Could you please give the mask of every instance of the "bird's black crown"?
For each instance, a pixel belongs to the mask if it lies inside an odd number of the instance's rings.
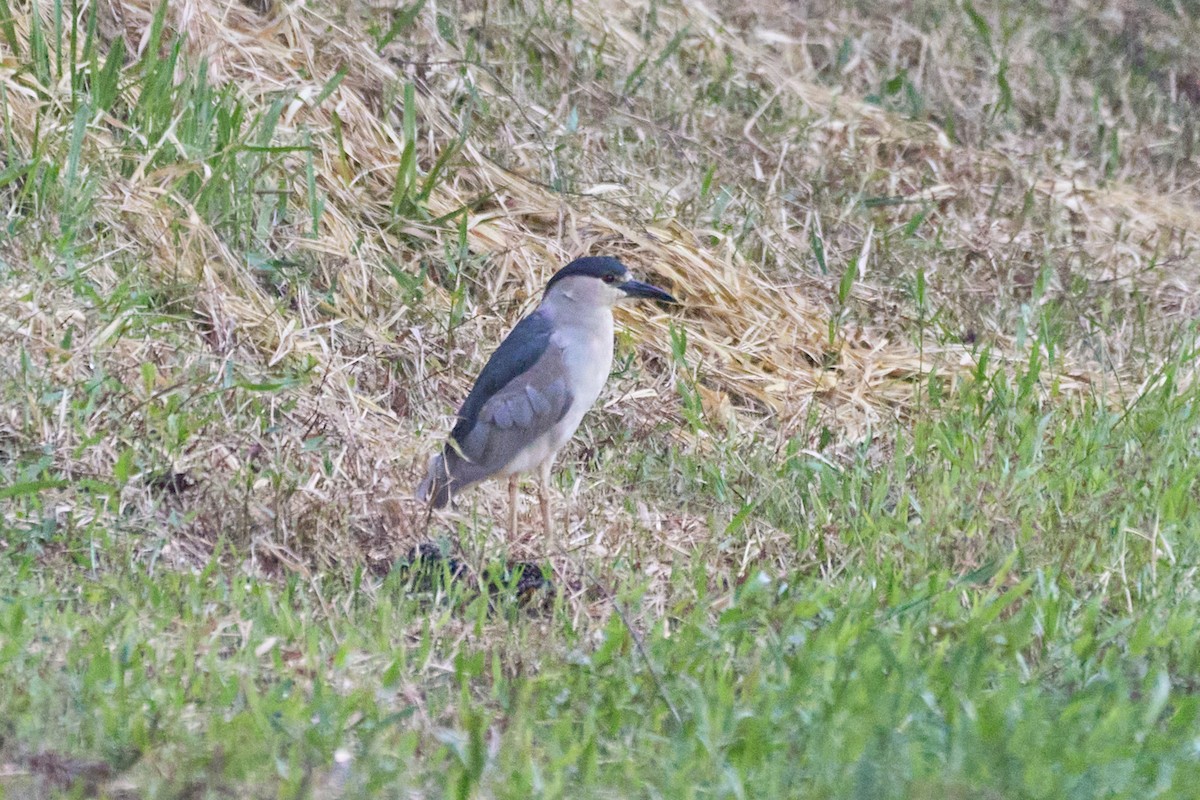
[[[612,257],[583,257],[574,260],[554,274],[545,287],[547,291],[557,282],[564,278],[575,276],[587,276],[604,280],[607,276],[608,282],[623,281],[629,270],[617,259]]]

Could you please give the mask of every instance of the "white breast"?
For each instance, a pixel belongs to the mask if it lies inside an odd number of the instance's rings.
[[[573,435],[587,411],[593,406],[604,386],[611,370],[613,354],[613,322],[611,312],[606,308],[598,309],[594,319],[561,325],[551,337],[552,346],[559,346],[563,352],[563,360],[569,375],[569,384],[573,398],[572,404],[556,429],[557,448],[562,446]]]

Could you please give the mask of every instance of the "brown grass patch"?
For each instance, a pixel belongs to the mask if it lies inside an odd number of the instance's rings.
[[[1113,178],[1067,155],[1048,157],[1026,130],[987,139],[978,105],[952,91],[979,82],[936,36],[898,21],[893,52],[879,17],[831,11],[802,20],[764,4],[725,9],[679,4],[627,3],[576,6],[569,22],[577,37],[559,40],[549,23],[517,34],[537,14],[468,3],[445,7],[458,38],[443,36],[431,5],[405,34],[379,52],[371,30],[391,24],[393,6],[190,1],[168,4],[165,21],[186,51],[177,78],[206,60],[209,82],[256,110],[284,98],[274,142],[312,142],[312,184],[324,207],[314,231],[303,213],[310,165],[302,151],[280,157],[292,211],[254,244],[257,251],[301,264],[307,280],[267,282],[240,248],[179,191],[181,175],[205,173],[166,133],[156,147],[179,150],[169,164],[121,162],[122,121],[101,113],[88,121],[81,154],[97,199],[81,240],[89,258],[83,268],[100,297],[136,282],[167,295],[158,317],[135,310],[112,317],[58,280],[68,271],[53,241],[62,219],[3,247],[13,274],[0,288],[3,337],[23,349],[43,381],[68,388],[60,407],[9,393],[0,420],[13,453],[43,448],[72,485],[47,492],[43,504],[62,525],[81,526],[107,514],[117,529],[147,533],[145,548],[194,563],[222,536],[246,546],[263,568],[389,561],[427,535],[410,491],[480,365],[553,271],[577,254],[609,253],[662,282],[686,302],[678,314],[631,309],[620,318],[636,344],[641,390],[594,413],[623,414],[623,424],[700,449],[704,438],[679,431],[670,326],[688,332],[687,368],[711,424],[768,432],[779,441],[808,432],[813,411],[838,433],[836,445],[864,441],[913,411],[918,388],[932,373],[949,382],[972,367],[978,341],[1000,358],[1025,359],[1014,335],[1014,311],[1049,264],[1052,299],[1077,278],[1100,290],[1150,295],[1163,319],[1195,316],[1199,296],[1187,265],[1200,231],[1195,185],[1160,195],[1131,173]],[[618,558],[657,582],[675,558],[712,545],[708,521],[691,511],[629,507],[602,486],[586,491],[587,507],[564,545],[606,561]],[[35,153],[37,135],[66,152],[70,84],[40,85],[32,73],[0,65],[11,133],[21,157]],[[1114,396],[1145,374],[1128,331],[1109,328],[1102,350],[1082,341],[1058,363],[1058,389]],[[910,61],[913,78],[941,85],[964,135],[954,142],[934,120],[903,116],[856,95]],[[762,559],[811,562],[814,555],[789,553],[791,536],[755,521],[721,560],[720,574],[740,577]],[[107,43],[123,36],[132,60],[143,55],[157,3],[100,1],[98,30]],[[395,216],[390,209],[404,147],[414,147],[419,178],[457,147],[417,215]],[[77,479],[109,476],[126,448],[134,448],[143,476],[103,503],[78,488]],[[207,413],[181,448],[165,443],[159,412],[171,403],[206,403]],[[124,388],[100,393],[84,427],[70,425],[65,409],[99,369]],[[828,77],[846,15],[853,16],[849,90]],[[907,286],[924,269],[938,326],[916,319]],[[409,303],[386,264],[411,277],[426,269],[421,303]],[[404,84],[414,85],[419,136],[403,140]],[[197,486],[167,493],[149,479],[167,469],[188,474]],[[502,519],[503,487],[476,492],[485,517]],[[33,8],[15,3],[17,40],[29,48]],[[1011,42],[1010,62],[1033,71],[1032,39]],[[245,390],[245,383],[273,381],[287,367],[304,378],[270,391]],[[838,281],[854,257],[860,274],[846,303],[838,301]],[[1065,103],[1046,140],[1079,123],[1081,111]],[[470,270],[447,271],[445,253],[459,248]],[[52,27],[53,3],[39,2],[43,31]],[[898,232],[920,211],[926,218],[907,238]],[[700,85],[719,99],[708,104],[689,95]],[[539,556],[537,542],[516,540],[514,549]],[[715,186],[728,195],[720,213],[711,208]],[[483,55],[478,66],[463,52],[469,39]],[[815,242],[824,249],[827,274],[816,267]],[[676,55],[657,61],[682,31]],[[612,80],[641,72],[646,83]]]

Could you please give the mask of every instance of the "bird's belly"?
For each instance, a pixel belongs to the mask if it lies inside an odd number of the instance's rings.
[[[594,402],[594,397],[588,402],[580,402],[576,399],[561,421],[521,450],[502,470],[500,474],[504,476],[531,471],[555,455],[573,436],[587,411]]]
[[[500,470],[498,476],[504,476],[531,471],[553,456],[570,437],[570,432],[559,442],[558,425],[530,443]]]

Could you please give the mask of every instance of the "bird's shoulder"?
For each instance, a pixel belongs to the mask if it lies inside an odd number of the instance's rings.
[[[549,317],[543,310],[539,309],[522,319],[505,338],[486,363],[458,413],[458,420],[451,434],[452,438],[461,441],[475,425],[483,406],[516,378],[530,370],[546,353],[551,346],[553,326]]]

